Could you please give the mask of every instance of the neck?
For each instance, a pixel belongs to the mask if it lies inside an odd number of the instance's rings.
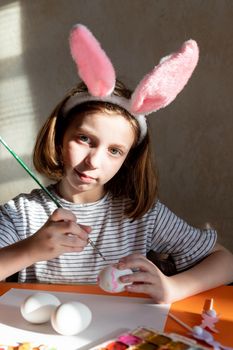
[[[55,185],[55,187],[56,191],[59,196],[67,201],[71,202],[72,203],[79,204],[90,203],[95,202],[101,199],[105,194],[105,192],[103,188],[90,191],[76,192],[71,191],[67,190],[67,186],[61,181]]]

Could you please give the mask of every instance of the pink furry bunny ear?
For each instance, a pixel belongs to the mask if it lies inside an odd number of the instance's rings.
[[[193,40],[189,40],[184,43],[179,51],[170,55],[170,56],[163,58],[157,66],[148,74],[143,78],[133,93],[131,100],[131,111],[136,114],[148,114],[166,106],[174,100],[179,92],[183,89],[191,76],[198,61],[199,53],[197,43]]]
[[[99,43],[89,30],[84,26],[79,24],[75,26],[71,32],[70,39],[70,47],[72,56],[77,66],[80,78],[84,81],[88,88],[89,92],[92,96],[100,97],[104,97],[110,95],[114,89],[116,77],[115,76],[115,72],[111,62],[101,47]]]

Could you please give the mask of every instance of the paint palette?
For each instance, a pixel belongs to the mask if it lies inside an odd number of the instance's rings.
[[[116,339],[112,339],[107,341],[92,348],[89,350],[202,350],[207,348],[201,346],[195,341],[186,337],[173,333],[162,333],[152,329],[143,327],[140,327],[133,330],[123,334],[119,335]]]
[[[1,345],[1,342],[0,345],[0,350],[56,350],[56,348],[54,347],[48,347],[45,345],[35,345],[31,343],[27,342],[28,343],[21,343],[9,345]]]

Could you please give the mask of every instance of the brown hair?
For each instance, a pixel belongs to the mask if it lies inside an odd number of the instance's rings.
[[[124,197],[130,199],[130,204],[125,210],[125,215],[133,220],[142,217],[152,206],[155,202],[157,197],[157,175],[153,163],[152,158],[150,136],[148,132],[145,138],[137,145],[140,132],[138,123],[134,117],[129,114],[125,109],[112,103],[100,101],[89,101],[76,106],[68,113],[64,114],[63,109],[68,99],[72,96],[81,92],[88,91],[84,83],[80,83],[70,91],[56,107],[38,134],[34,149],[33,160],[36,170],[40,173],[53,180],[58,181],[63,177],[63,167],[61,159],[61,149],[64,134],[69,125],[73,116],[78,114],[82,115],[87,113],[104,112],[110,115],[116,113],[120,114],[129,121],[135,133],[135,142],[122,166],[112,179],[104,185],[106,191],[110,192],[114,198],[119,197]],[[118,80],[114,90],[114,95],[130,98],[131,92]]]

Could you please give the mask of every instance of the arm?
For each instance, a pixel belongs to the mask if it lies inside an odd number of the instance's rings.
[[[173,276],[174,286],[176,289],[176,295],[175,300],[182,299],[192,294],[196,294],[205,290],[217,287],[217,286],[227,284],[233,282],[233,256],[229,251],[219,244],[216,244],[210,255],[209,254],[206,258],[196,265],[188,270],[179,274]],[[179,285],[182,284],[183,286],[182,290],[180,290]]]
[[[91,229],[85,226],[76,224],[76,217],[70,211],[62,209],[56,209],[44,226],[33,235],[23,240],[0,249],[0,280],[3,280],[18,271],[39,261],[49,260],[68,252],[81,252],[87,244],[88,234]]]
[[[132,285],[126,286],[126,290],[132,292],[146,293],[154,299],[158,303],[170,303],[198,293],[233,281],[233,255],[226,249],[217,243],[209,256],[188,270],[169,277],[164,275],[154,264],[147,260],[144,256],[136,254],[121,259],[118,266],[121,269],[129,268],[134,269],[139,269],[139,271],[131,275],[121,277],[122,282],[132,282]]]

